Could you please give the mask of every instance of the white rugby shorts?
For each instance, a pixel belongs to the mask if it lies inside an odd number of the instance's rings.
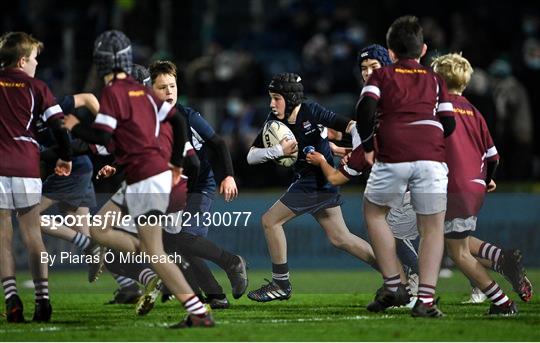
[[[398,208],[403,204],[405,193],[409,190],[411,194],[411,203],[415,212],[418,214],[427,215],[439,213],[446,210],[447,197],[448,171],[446,163],[433,161],[420,161],[396,163],[386,163],[377,161],[372,168],[367,184],[365,192],[366,199],[375,204],[382,206],[387,206],[393,208]]]
[[[111,200],[122,207],[127,208],[128,214],[134,218],[152,211],[158,211],[165,214],[169,203],[169,198],[172,187],[172,172],[168,170],[143,180],[129,185],[122,183],[121,187],[113,196]]]
[[[469,231],[473,232],[476,228],[477,216],[471,216],[465,219],[461,218],[455,218],[449,221],[445,221],[444,226],[444,234],[447,234],[455,232],[457,233]]]
[[[0,176],[0,209],[21,209],[30,207],[40,203],[42,188],[42,182],[40,178],[14,177]]]

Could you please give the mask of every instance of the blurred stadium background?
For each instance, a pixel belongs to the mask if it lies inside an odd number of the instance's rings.
[[[307,95],[340,114],[351,116],[360,90],[359,71],[355,65],[357,51],[369,43],[385,44],[385,31],[393,20],[402,14],[414,14],[421,18],[429,54],[423,61],[427,65],[433,55],[459,51],[472,62],[475,73],[466,94],[485,116],[502,158],[497,180],[499,184],[498,194],[489,196],[479,220],[479,236],[501,245],[523,249],[527,266],[540,266],[540,84],[540,7],[535,1],[427,1],[405,2],[397,0],[362,1],[219,0],[119,0],[113,1],[19,0],[0,4],[0,27],[2,32],[18,30],[29,32],[45,43],[45,49],[39,58],[38,77],[46,81],[57,95],[85,91],[100,92],[90,63],[94,39],[102,31],[113,28],[122,30],[133,40],[136,63],[147,65],[155,59],[170,59],[180,67],[179,90],[181,102],[198,109],[226,140],[232,152],[240,191],[240,198],[227,206],[220,200],[215,203],[215,211],[253,211],[247,228],[215,228],[209,235],[233,250],[246,255],[255,267],[269,267],[264,239],[259,223],[261,214],[273,203],[289,183],[290,171],[270,163],[249,168],[244,158],[268,111],[267,83],[273,73],[284,71],[296,72],[302,75]],[[291,267],[357,267],[359,263],[330,246],[314,221],[308,217],[297,219],[287,226]],[[360,180],[345,188],[344,215],[352,231],[365,237],[361,212],[361,189],[366,180]],[[47,243],[50,250],[68,250],[72,248],[49,238]],[[18,265],[26,266],[23,250],[18,246]],[[96,185],[98,192],[111,192],[106,183]]]

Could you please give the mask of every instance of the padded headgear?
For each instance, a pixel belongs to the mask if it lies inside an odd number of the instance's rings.
[[[292,73],[281,73],[274,75],[268,87],[269,92],[276,93],[282,95],[286,103],[285,114],[287,117],[291,114],[295,107],[302,103],[304,99],[303,86],[301,82],[301,78],[299,75]]]
[[[151,76],[149,70],[145,67],[141,65],[137,64],[133,64],[132,67],[131,76],[138,82],[144,85],[145,86],[150,87],[151,85]]]
[[[106,31],[96,38],[94,46],[93,59],[99,77],[101,78],[110,73],[123,71],[129,74],[131,73],[132,65],[132,49],[130,40],[125,34],[120,31],[114,30]]]
[[[382,46],[378,44],[375,44],[365,47],[358,53],[357,64],[359,67],[365,59],[373,59],[378,60],[382,67],[392,64],[392,62],[389,56],[387,49]]]

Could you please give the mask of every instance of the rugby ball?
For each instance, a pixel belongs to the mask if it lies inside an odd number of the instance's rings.
[[[273,147],[278,144],[285,138],[296,141],[295,137],[291,130],[284,124],[278,121],[272,120],[267,122],[264,126],[262,133],[263,143],[265,148]],[[278,164],[285,167],[290,167],[297,161],[298,153],[296,151],[293,155],[283,156],[273,161]]]

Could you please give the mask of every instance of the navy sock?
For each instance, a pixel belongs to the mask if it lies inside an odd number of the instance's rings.
[[[282,288],[288,288],[290,284],[289,277],[289,272],[288,265],[289,264],[286,263],[282,264],[272,264],[272,280]]]

